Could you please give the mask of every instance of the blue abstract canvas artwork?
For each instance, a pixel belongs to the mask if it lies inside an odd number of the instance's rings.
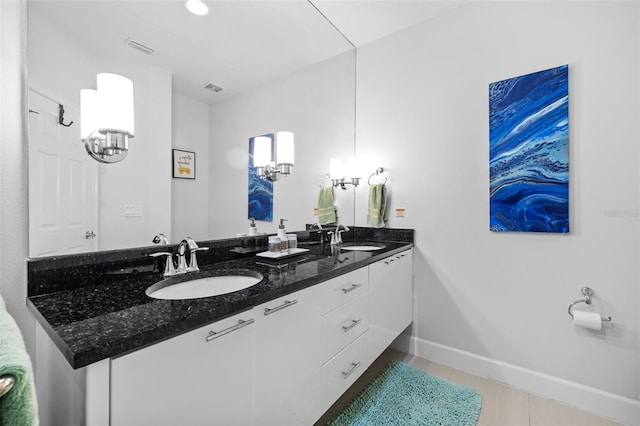
[[[254,138],[250,138],[249,143],[249,165],[248,169],[249,174],[248,185],[248,218],[255,218],[256,220],[273,221],[273,182],[262,178],[258,177],[253,163],[254,143]]]
[[[569,124],[568,65],[563,66],[491,83],[489,89],[490,133],[490,231],[569,233],[569,164],[568,160]]]

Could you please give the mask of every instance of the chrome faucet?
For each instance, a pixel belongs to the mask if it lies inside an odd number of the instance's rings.
[[[191,237],[187,237],[187,238],[181,241],[178,248],[178,264],[177,273],[184,272],[199,271],[199,267],[197,262],[196,253],[199,251],[205,251],[210,249],[207,247],[199,247],[195,241]],[[189,262],[187,265],[185,253],[187,248],[189,249]]]
[[[167,277],[175,275],[199,270],[196,255],[197,251],[205,251],[210,249],[207,247],[199,247],[195,241],[192,238],[188,237],[181,241],[178,247],[177,258],[177,266],[174,264],[172,252],[161,252],[148,254],[150,256],[155,257],[166,256],[165,270],[163,275]],[[190,257],[188,265],[186,259],[186,254],[188,248]]]
[[[338,223],[334,231],[327,233],[332,235],[331,240],[331,245],[340,244],[343,242],[341,234],[346,231],[349,232],[350,228],[346,226]],[[340,227],[344,228],[342,229],[344,230],[340,230]]]

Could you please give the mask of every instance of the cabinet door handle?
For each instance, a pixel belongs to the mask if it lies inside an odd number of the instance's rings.
[[[351,367],[348,371],[344,372],[343,370],[342,374],[343,378],[346,379],[362,364],[359,362],[352,362]]]
[[[346,333],[352,329],[360,323],[361,323],[362,320],[360,319],[352,319],[350,324],[347,326],[342,326],[343,331]]]
[[[358,288],[362,286],[362,284],[360,283],[355,283],[350,286],[351,287],[342,288],[343,293],[346,294],[357,289]]]
[[[213,330],[209,331],[209,335],[206,337],[206,341],[210,341],[225,335],[242,328],[247,326],[255,322],[254,319],[244,320],[240,319],[237,324],[233,326],[223,330],[217,332]]]
[[[278,311],[298,303],[297,298],[296,300],[288,301],[290,300],[285,300],[283,304],[274,308],[265,308],[264,311],[264,316],[269,315],[274,313]]]

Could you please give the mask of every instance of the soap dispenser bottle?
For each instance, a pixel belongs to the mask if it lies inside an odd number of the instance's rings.
[[[254,236],[257,235],[257,228],[255,222],[255,218],[250,218],[251,222],[250,223],[248,235],[250,236]]]
[[[287,221],[287,219],[282,219],[281,217],[280,221],[280,225],[278,226],[277,235],[280,239],[280,251],[283,252],[288,252],[288,241],[285,228],[284,221]]]

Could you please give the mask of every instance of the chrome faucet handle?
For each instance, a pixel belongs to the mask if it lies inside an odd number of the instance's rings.
[[[199,251],[208,251],[210,247],[196,247],[198,248],[191,249],[190,252],[190,259],[188,267],[185,269],[188,271],[199,271],[199,267],[197,261],[196,253]]]
[[[340,230],[336,232],[337,236],[336,239],[338,244],[341,244],[343,242],[342,239],[342,233],[346,231],[343,230]]]
[[[168,277],[166,276],[171,276],[176,274],[176,270],[174,265],[172,253],[168,252],[156,252],[158,253],[153,253],[149,254],[149,256],[154,257],[166,256],[165,266],[165,270],[164,271],[163,276]]]

